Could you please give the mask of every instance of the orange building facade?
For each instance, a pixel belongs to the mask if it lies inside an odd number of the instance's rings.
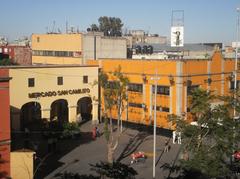
[[[127,93],[128,97],[128,101],[125,110],[124,108],[122,119],[130,122],[148,125],[153,124],[154,108],[154,101],[155,97],[154,93],[155,79],[157,79],[157,108],[157,126],[168,129],[173,129],[172,123],[167,120],[167,116],[170,114],[174,114],[182,116],[189,120],[189,112],[188,114],[189,98],[192,89],[199,87],[211,91],[215,94],[222,95],[228,95],[234,83],[233,82],[234,59],[224,59],[220,51],[216,51],[210,58],[202,59],[185,59],[163,60],[143,60],[121,59],[102,59],[97,61],[91,60],[88,61],[89,64],[99,64],[100,68],[105,72],[112,72],[120,65],[125,76],[129,78],[130,82]],[[117,112],[113,111],[113,117],[117,119]]]

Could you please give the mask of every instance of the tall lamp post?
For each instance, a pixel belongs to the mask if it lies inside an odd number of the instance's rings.
[[[156,170],[156,165],[155,167],[156,163],[156,105],[157,99],[156,101],[157,95],[157,81],[160,79],[157,74],[157,70],[156,69],[155,76],[156,77],[151,77],[151,80],[155,80],[154,95],[154,119],[153,134],[154,139],[153,140],[153,179],[155,179],[156,172],[155,168]]]
[[[237,77],[238,61],[238,49],[239,41],[238,43],[239,39],[239,22],[240,8],[237,8],[237,30],[236,39],[237,37],[236,41],[237,39],[236,43],[235,56],[235,62],[234,77],[234,88],[235,94],[237,90]],[[236,118],[236,111],[234,106],[234,118]],[[236,98],[236,94],[235,95]]]

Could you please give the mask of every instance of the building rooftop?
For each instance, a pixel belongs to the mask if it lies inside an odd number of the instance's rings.
[[[172,47],[168,44],[151,44],[141,43],[136,45],[140,45],[142,48],[145,45],[151,45],[153,47],[153,51],[154,53],[166,51],[170,52],[172,51],[176,52],[174,51],[214,51],[216,45],[220,48],[222,48],[222,44],[220,43],[196,43],[190,44],[192,43],[186,44],[184,44],[184,47]]]
[[[23,65],[19,66],[18,65],[14,66],[16,65],[10,66],[0,66],[0,69],[6,69],[6,68],[10,69],[14,69],[29,68],[64,68],[69,67],[67,68],[76,67],[98,67],[98,65],[82,65],[72,64],[74,65],[70,64],[56,65],[46,64],[38,64],[34,65],[27,65],[21,66]]]

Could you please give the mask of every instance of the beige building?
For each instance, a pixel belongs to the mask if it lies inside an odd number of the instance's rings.
[[[32,34],[32,48],[33,52],[32,61],[33,64],[85,64],[86,60],[90,59],[94,59],[96,60],[100,58],[127,58],[127,41],[125,38],[115,37],[107,37],[103,36],[103,33],[95,32],[90,32],[85,34],[81,33],[56,34]]]
[[[128,36],[125,37],[130,41],[129,43],[134,45],[137,44],[145,43],[150,44],[166,44],[167,42],[167,37],[165,36],[160,36],[157,34],[149,34],[144,32],[146,31],[142,30],[131,30],[130,32],[130,36],[132,36],[132,38],[128,38],[130,37]]]
[[[32,63],[35,64],[83,64],[82,57],[82,34],[78,33],[80,34],[33,34],[32,37],[32,48],[33,52],[32,57]]]
[[[59,123],[84,120],[93,120],[93,124],[98,122],[98,85],[93,83],[98,80],[98,66],[62,65],[44,65],[42,66],[21,66],[9,67],[9,76],[13,78],[10,83],[11,126],[13,130],[23,130],[27,127],[31,128],[31,125],[36,124],[43,119],[52,121],[57,120]]]
[[[22,150],[11,152],[11,162],[10,160],[11,166],[11,178],[14,179],[33,179],[34,177],[34,161],[33,163],[35,152],[34,152],[30,150],[24,150],[24,149]]]
[[[83,54],[84,62],[89,59],[95,59],[95,60],[103,58],[112,58],[110,59],[117,58],[127,58],[127,42],[126,38],[118,37],[109,37],[103,36],[103,33],[97,32],[90,32],[88,33],[83,35]]]

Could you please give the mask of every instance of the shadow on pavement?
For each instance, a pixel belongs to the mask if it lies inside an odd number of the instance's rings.
[[[157,160],[155,165],[157,166],[161,159],[164,153],[164,151],[163,149],[160,155]],[[169,138],[167,142],[167,145],[170,147],[169,145],[171,138]],[[170,151],[170,148],[169,149]]]
[[[59,161],[60,159],[80,145],[86,144],[91,142],[93,141],[92,136],[92,132],[80,132],[80,134],[78,137],[70,138],[65,139],[57,138],[54,144],[54,145],[49,146],[48,139],[47,139],[42,136],[42,132],[30,132],[27,138],[28,144],[26,148],[26,144],[26,136],[21,133],[12,134],[13,136],[14,150],[22,149],[25,148],[32,150],[36,152],[34,163],[35,179],[42,179],[58,168],[65,164],[65,163]]]
[[[123,150],[119,157],[118,156],[117,162],[119,162],[123,159],[127,157],[137,150],[137,149],[145,140],[149,135],[147,132],[137,132],[139,133],[132,138],[130,138],[128,143],[124,149]]]
[[[126,128],[128,128],[136,130],[143,132],[147,132],[149,134],[153,134],[153,125],[147,125],[138,123],[134,123],[126,121],[123,121],[123,126]],[[168,129],[164,129],[164,128],[157,127],[156,130],[157,135],[159,135],[163,136],[168,137],[170,138],[172,135],[172,130]],[[115,123],[117,122],[115,121],[114,121]]]
[[[79,138],[69,139],[62,139],[57,142],[57,146],[55,151],[52,152],[49,156],[39,168],[36,174],[35,179],[41,179],[45,177],[51,173],[58,168],[65,164],[65,163],[59,161],[60,159],[73,150],[80,145],[84,144],[89,143],[92,141],[93,141],[91,132],[81,132],[80,136]],[[39,151],[37,155],[41,158],[45,156],[46,154],[46,153]],[[76,158],[74,161],[77,160]],[[47,147],[46,145],[45,148]]]

